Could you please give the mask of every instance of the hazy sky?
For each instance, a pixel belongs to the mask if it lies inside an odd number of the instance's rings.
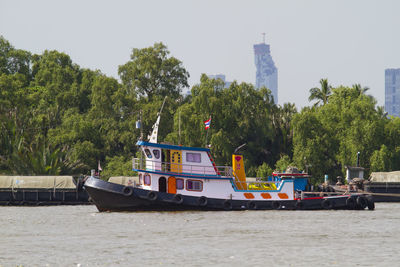
[[[270,44],[272,56],[278,69],[279,104],[294,102],[299,108],[308,104],[309,88],[317,86],[320,78],[327,78],[333,86],[359,84],[370,87],[369,93],[378,99],[378,105],[384,105],[384,68],[400,68],[400,1],[393,0],[359,1],[343,0],[289,1],[285,0],[237,1],[207,0],[197,1],[150,1],[83,1],[79,0],[59,1],[39,1],[0,0],[0,33],[17,48],[41,54],[45,49],[65,52],[81,67],[100,70],[106,74],[118,78],[118,66],[128,62],[132,48],[144,48],[160,41],[167,45],[172,55],[180,59],[190,74],[190,85],[198,83],[201,73],[212,74],[225,74],[227,79],[255,83],[255,72],[253,44],[262,42],[262,33],[266,32],[266,43]]]

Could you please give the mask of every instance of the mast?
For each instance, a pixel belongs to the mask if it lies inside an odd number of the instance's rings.
[[[181,145],[181,124],[180,126],[181,120],[181,112],[179,108],[179,115],[178,113],[179,121],[179,135],[178,135],[179,137],[178,140],[179,138],[178,142],[179,140],[178,144]]]
[[[164,99],[163,103],[160,110],[157,115],[158,115],[157,119],[154,125],[153,124],[152,134],[150,135],[148,135],[149,142],[153,143],[157,143],[158,135],[158,129],[160,121],[161,113],[163,109],[165,102],[167,98],[167,95]]]

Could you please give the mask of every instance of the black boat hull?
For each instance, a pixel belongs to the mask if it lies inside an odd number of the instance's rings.
[[[257,201],[251,200],[238,200],[201,197],[190,196],[152,191],[108,182],[91,177],[85,182],[84,186],[94,204],[95,204],[99,211],[166,211],[189,210],[311,210],[334,209],[363,209],[367,207],[370,209],[374,208],[373,200],[360,195],[348,196],[340,196],[321,198],[319,197],[294,200],[287,200],[275,201],[261,200]]]

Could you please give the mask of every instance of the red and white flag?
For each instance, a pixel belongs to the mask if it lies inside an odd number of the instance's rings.
[[[208,120],[204,121],[205,127],[206,130],[210,128],[211,120],[211,115],[210,118]]]

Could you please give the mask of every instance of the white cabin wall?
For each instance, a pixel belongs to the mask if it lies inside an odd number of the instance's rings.
[[[262,191],[252,190],[241,192],[234,191],[230,180],[226,179],[205,179],[187,178],[183,178],[177,177],[184,180],[184,189],[177,189],[177,194],[196,196],[206,196],[210,198],[230,199],[239,200],[247,200],[243,193],[252,193],[254,196],[254,200],[265,200],[261,195],[261,193],[268,193],[272,196],[270,200],[275,200],[279,201],[286,200],[279,197],[278,193],[284,193],[288,196],[288,200],[293,200],[294,198],[293,181],[285,181],[281,186],[279,191]],[[186,183],[187,179],[198,180],[203,181],[203,191],[195,191],[187,190]],[[157,191],[159,191],[158,180],[160,177],[164,177],[168,180],[169,176],[152,174],[151,177],[151,186],[145,186],[142,188]]]
[[[209,175],[215,175],[217,174],[212,163],[209,158],[207,154],[207,152],[201,151],[189,151],[183,150],[182,153],[183,154],[182,159],[182,172],[185,173],[193,173]],[[192,162],[187,161],[187,153],[199,153],[201,156],[201,161],[200,163]]]

